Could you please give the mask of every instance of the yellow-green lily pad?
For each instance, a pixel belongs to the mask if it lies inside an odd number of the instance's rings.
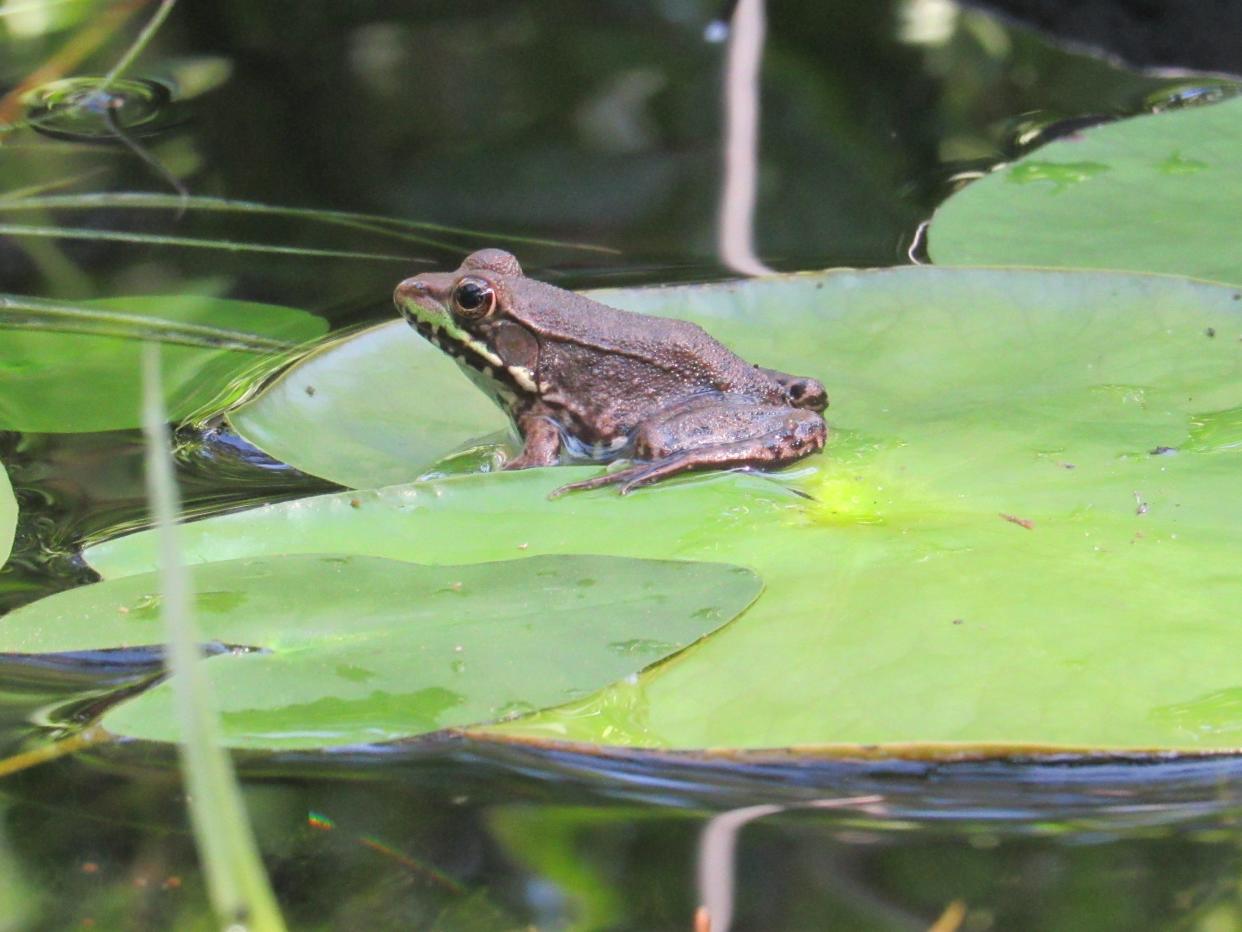
[[[141,338],[179,337],[200,327],[206,334],[200,346],[166,342],[161,352],[162,382],[169,415],[178,419],[219,398],[236,380],[260,367],[283,345],[301,343],[325,332],[326,322],[303,311],[290,308],[195,295],[112,298],[82,303],[80,319],[66,313],[58,316],[68,331],[0,326],[0,429],[34,432],[86,432],[133,428],[139,423]],[[71,329],[99,325],[89,317],[91,311],[115,311],[130,335],[78,332]],[[254,337],[254,351],[210,344],[212,332]]]
[[[949,265],[1019,265],[1173,273],[1242,284],[1242,251],[1238,247],[1238,205],[1242,198],[1242,98],[1222,103],[1144,116],[1093,127],[1052,142],[966,186],[938,208],[929,230],[929,252],[935,263]]]
[[[194,615],[205,638],[232,648],[205,663],[220,709],[224,741],[228,746],[271,749],[321,747],[393,740],[456,726],[513,718],[582,697],[672,655],[729,621],[757,597],[762,584],[753,572],[731,565],[586,556],[545,556],[466,566],[424,566],[361,555],[263,556],[194,567]],[[0,652],[30,654],[91,651],[159,644],[163,636],[158,575],[150,572],[62,592],[12,612],[0,628]],[[102,725],[121,736],[173,742],[180,736],[171,684],[166,681],[111,708]]]
[[[535,554],[578,553],[722,561],[752,567],[765,578],[765,596],[740,620],[678,660],[578,703],[483,732],[659,748],[818,748],[844,754],[996,751],[1238,751],[1242,746],[1239,606],[1242,602],[1242,485],[1238,481],[1242,432],[1242,305],[1228,288],[1162,276],[931,268],[778,277],[744,283],[613,292],[606,299],[642,310],[693,317],[756,362],[823,379],[832,398],[827,451],[777,475],[711,474],[664,483],[622,498],[609,488],[547,501],[548,491],[596,470],[579,466],[465,476],[269,505],[186,525],[184,546],[196,562],[281,553],[349,552],[431,563],[473,563]],[[150,534],[134,534],[92,547],[86,558],[108,578],[149,571],[154,560]],[[383,383],[376,397],[418,388]]]

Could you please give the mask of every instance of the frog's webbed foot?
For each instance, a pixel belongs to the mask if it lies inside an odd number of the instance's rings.
[[[681,473],[695,470],[782,466],[822,449],[827,435],[826,425],[819,414],[803,409],[734,405],[706,413],[712,433],[727,440],[694,446],[705,419],[692,412],[683,412],[640,429],[635,452],[646,460],[621,470],[563,486],[548,496],[554,498],[571,491],[587,490],[617,483],[622,496],[635,489]]]

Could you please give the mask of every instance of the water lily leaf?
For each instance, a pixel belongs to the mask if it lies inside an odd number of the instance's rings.
[[[1242,162],[1236,156],[1242,144],[1242,98],[1219,104],[1146,116],[1098,126],[1053,142],[971,184],[949,198],[935,214],[929,233],[929,253],[936,263],[958,265],[1023,265],[1130,270],[1181,274],[1228,282],[1242,282],[1242,255],[1237,248],[1237,204],[1242,198]]]
[[[139,420],[139,369],[140,339],[116,335],[121,332],[59,332],[55,330],[4,327],[0,348],[0,429],[34,432],[91,432],[135,427]],[[80,322],[68,316],[63,323],[67,330],[101,328],[110,322],[88,312],[101,310],[124,311],[121,323],[146,321],[153,339],[168,331],[177,342],[164,345],[162,368],[167,407],[174,418],[181,418],[219,395],[232,381],[263,362],[264,356],[253,351],[205,346],[178,345],[196,332],[194,325],[206,325],[225,334],[241,332],[256,336],[256,345],[273,347],[305,341],[325,331],[325,321],[291,308],[191,295],[114,298],[83,303]]]
[[[762,585],[753,571],[719,564],[577,556],[547,556],[468,566],[425,566],[352,554],[257,558],[200,565],[194,571],[196,621],[205,638],[254,651],[217,655],[206,664],[220,707],[225,742],[232,747],[301,748],[384,741],[477,722],[509,718],[581,697],[673,654],[727,622],[755,599]],[[0,630],[0,652],[24,654],[98,650],[160,643],[162,635],[156,574],[143,574],[62,592],[14,611]],[[171,688],[166,682],[123,702],[104,715],[103,726],[120,735],[163,741],[179,738]]]
[[[741,619],[679,661],[581,703],[486,731],[661,748],[821,747],[849,754],[1011,749],[1242,749],[1242,678],[1233,657],[1242,646],[1236,607],[1242,603],[1242,489],[1237,481],[1242,429],[1242,306],[1232,289],[1169,277],[1065,272],[919,268],[784,277],[738,284],[616,292],[608,300],[645,310],[692,315],[756,362],[823,378],[833,399],[827,452],[775,476],[714,474],[661,484],[624,498],[607,489],[546,501],[549,490],[595,471],[580,467],[468,476],[282,503],[186,525],[185,550],[198,561],[266,553],[346,551],[425,562],[464,563],[568,552],[725,561],[755,568],[766,581],[765,597]],[[142,533],[95,546],[86,556],[107,577],[143,571],[154,565],[150,537]]]
[[[440,456],[464,440],[505,428],[507,421],[496,406],[481,393],[463,383],[463,375],[454,362],[400,321],[393,321],[321,347],[274,380],[260,394],[229,414],[229,422],[243,437],[273,457],[312,475],[355,488],[393,484],[413,479]]]
[[[11,485],[4,467],[0,463],[0,565],[4,564],[10,554],[14,539],[18,510],[17,503],[13,493]]]

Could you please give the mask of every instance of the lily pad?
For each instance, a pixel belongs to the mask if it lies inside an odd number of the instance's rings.
[[[1237,206],[1242,197],[1242,98],[1218,104],[1140,117],[1098,126],[1053,142],[971,184],[949,198],[936,212],[929,230],[929,252],[935,263],[950,265],[1017,265],[1130,270],[1179,274],[1242,284],[1242,254],[1237,247]]]
[[[8,559],[14,540],[18,509],[11,485],[4,467],[0,463],[0,566]]]
[[[229,422],[243,437],[273,457],[310,474],[353,488],[394,484],[416,478],[424,468],[465,439],[503,429],[508,422],[495,405],[477,390],[462,390],[463,375],[455,363],[401,321],[393,321],[320,348],[290,368],[253,399],[229,414]]]
[[[1242,648],[1237,606],[1242,603],[1242,487],[1238,482],[1242,432],[1242,306],[1232,289],[1168,277],[1058,272],[916,268],[779,277],[740,284],[614,292],[607,300],[648,311],[691,315],[756,362],[823,379],[833,399],[828,450],[779,475],[711,474],[664,483],[623,498],[606,489],[547,501],[549,490],[596,471],[582,466],[467,476],[277,504],[188,524],[183,531],[188,558],[204,562],[267,553],[349,552],[450,564],[569,552],[724,561],[753,567],[765,578],[765,597],[739,621],[679,660],[566,708],[483,731],[658,748],[820,748],[843,754],[986,753],[999,750],[1242,750],[1242,675],[1234,658]],[[106,577],[148,571],[155,557],[145,532],[95,546],[86,556]]]
[[[225,742],[231,747],[306,748],[390,740],[472,723],[511,718],[582,696],[671,655],[724,624],[754,600],[762,585],[753,572],[736,566],[584,556],[545,556],[488,564],[432,567],[355,555],[320,555],[257,558],[201,565],[194,570],[195,618],[205,637],[236,649],[206,663],[220,707]],[[24,654],[98,650],[156,644],[162,637],[157,575],[143,574],[63,592],[12,612],[0,630],[0,652]],[[116,734],[159,741],[179,739],[171,685],[163,683],[119,704],[104,716],[103,725]]]
[[[88,432],[131,428],[139,423],[141,340],[116,336],[3,327],[0,343],[0,429],[34,432]],[[209,325],[279,341],[302,342],[325,332],[326,322],[305,312],[285,307],[190,295],[116,298],[82,303],[84,308],[119,310],[136,319],[149,319],[153,337],[159,337],[162,322]],[[166,344],[161,353],[165,401],[172,417],[181,418],[216,398],[236,379],[264,362],[264,355],[236,349]]]

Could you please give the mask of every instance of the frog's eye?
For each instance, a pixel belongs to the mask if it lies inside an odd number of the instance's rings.
[[[496,304],[496,293],[489,283],[480,278],[466,277],[457,284],[452,295],[453,304],[458,314],[469,319],[480,319],[491,313]]]

